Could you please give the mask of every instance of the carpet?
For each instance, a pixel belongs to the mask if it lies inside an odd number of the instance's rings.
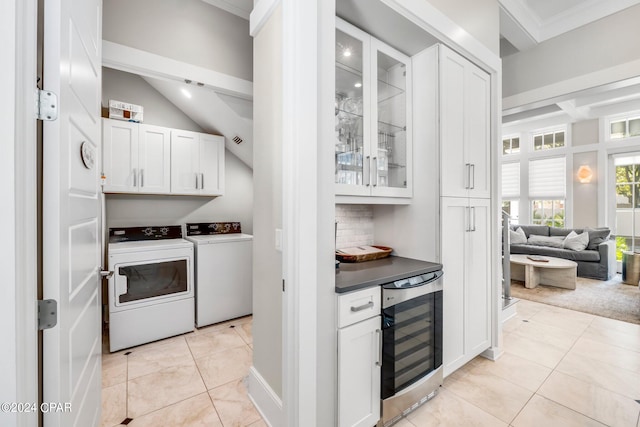
[[[602,281],[578,277],[576,289],[571,290],[541,285],[533,289],[524,288],[524,282],[512,280],[511,293],[513,297],[519,298],[588,313],[631,323],[640,324],[640,287],[629,285],[623,283],[620,275],[616,275],[612,280]]]

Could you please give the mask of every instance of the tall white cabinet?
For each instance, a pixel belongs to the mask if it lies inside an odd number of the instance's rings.
[[[444,46],[440,45],[438,58],[440,103],[439,107],[440,155],[440,170],[441,260],[444,267],[443,320],[443,354],[444,376],[448,375],[468,362],[491,346],[491,194],[490,97],[490,76],[465,58]]]

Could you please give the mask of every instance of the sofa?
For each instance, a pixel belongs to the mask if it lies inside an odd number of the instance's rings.
[[[519,227],[523,230],[527,238],[527,243],[516,244],[512,243],[509,246],[511,254],[519,254],[547,256],[575,261],[577,265],[577,276],[582,277],[603,280],[610,280],[616,273],[616,252],[615,241],[611,239],[610,230],[606,228],[588,229],[568,229],[552,227],[541,225],[517,225],[510,225],[511,230],[516,231]],[[563,248],[546,246],[539,244],[531,244],[532,241],[541,240],[536,236],[557,237],[556,241],[564,238],[572,231],[581,235],[585,230],[589,236],[588,246],[583,250],[574,250]],[[529,238],[534,235],[533,239]]]

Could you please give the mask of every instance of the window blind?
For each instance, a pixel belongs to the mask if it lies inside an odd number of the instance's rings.
[[[554,157],[529,161],[529,199],[564,199],[566,195],[566,161],[565,157]]]
[[[506,163],[502,164],[502,197],[506,199],[514,198],[518,198],[520,195],[520,165],[519,161],[514,163]]]

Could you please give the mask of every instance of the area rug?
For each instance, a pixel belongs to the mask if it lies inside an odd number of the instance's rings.
[[[620,274],[608,281],[601,281],[578,277],[576,289],[571,290],[541,285],[533,289],[524,288],[524,282],[512,280],[511,293],[513,297],[524,299],[583,312],[632,323],[640,324],[640,287],[629,285],[623,283]]]

